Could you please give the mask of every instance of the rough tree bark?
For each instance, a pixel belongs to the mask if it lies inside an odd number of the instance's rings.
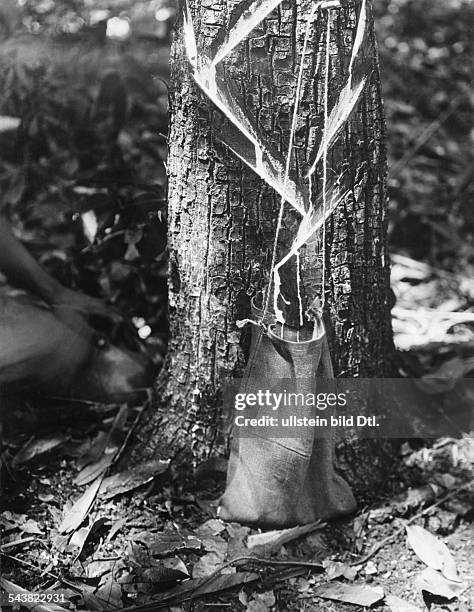
[[[224,412],[220,391],[223,378],[238,375],[244,367],[247,331],[239,331],[234,322],[249,315],[249,299],[267,283],[280,197],[220,142],[219,135],[229,127],[219,111],[204,97],[193,80],[183,47],[182,21],[178,19],[172,52],[171,123],[169,163],[169,250],[170,256],[169,301],[170,341],[168,357],[158,381],[156,407],[139,431],[135,457],[168,457],[184,447],[197,464],[220,447]],[[382,378],[390,374],[393,348],[390,319],[389,272],[386,239],[386,176],[385,131],[372,11],[369,3],[368,19],[369,39],[366,61],[370,77],[357,108],[328,158],[331,180],[342,171],[348,195],[327,224],[326,318],[336,375]],[[235,87],[242,102],[272,145],[286,155],[297,79],[310,0],[283,1],[233,52],[225,64],[226,77]],[[292,167],[300,177],[312,161],[323,126],[323,71],[320,61],[324,48],[326,22],[323,16],[315,21],[304,63],[303,85]],[[329,108],[334,104],[346,75],[361,2],[355,0],[332,12]],[[195,22],[199,48],[212,50],[243,3],[235,0],[187,0]],[[363,442],[342,449],[344,468],[355,473],[346,475],[359,491],[374,484],[376,462],[385,465],[384,449]],[[316,285],[321,264],[312,248],[307,248],[303,255],[303,276]],[[287,211],[280,243],[280,253],[285,254],[296,229],[294,214]],[[289,266],[285,276],[290,293],[294,270]],[[321,189],[321,171],[314,181],[315,192]]]

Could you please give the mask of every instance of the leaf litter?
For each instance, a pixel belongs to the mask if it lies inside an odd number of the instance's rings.
[[[446,579],[457,582],[460,582],[454,559],[446,545],[439,539],[422,527],[417,525],[407,525],[406,528],[408,542],[418,556],[427,566],[440,571],[444,575]]]
[[[462,579],[449,546],[420,526],[423,520],[430,520],[453,498],[460,498],[463,479],[459,472],[470,452],[453,439],[431,450],[431,467],[436,456],[456,456],[457,468],[450,469],[444,462],[436,480],[430,475],[433,486],[413,487],[385,504],[346,521],[347,526],[353,526],[353,547],[358,537],[362,542],[362,549],[348,548],[334,552],[331,526],[318,523],[301,527],[264,532],[206,517],[198,505],[180,506],[181,495],[174,495],[169,487],[163,488],[155,503],[148,506],[149,493],[135,487],[148,481],[150,466],[145,466],[144,479],[136,471],[134,487],[112,488],[117,493],[112,497],[98,494],[100,479],[91,484],[75,503],[67,505],[60,527],[67,537],[61,564],[75,584],[76,590],[69,595],[79,610],[111,609],[117,607],[143,610],[179,605],[191,600],[245,601],[246,610],[271,610],[278,606],[285,592],[296,588],[296,598],[310,598],[315,607],[323,605],[356,605],[368,607],[383,601],[391,610],[402,610],[402,600],[416,610],[420,602],[418,597],[424,592],[455,600],[465,597],[466,583],[451,580],[457,576]],[[402,529],[420,561],[414,562],[408,593],[398,589],[400,567],[406,563],[390,548],[403,542]],[[6,511],[0,518],[0,522],[12,537],[28,521],[27,516]],[[364,562],[364,552],[380,541],[382,532],[396,535],[368,560]],[[423,455],[405,446],[403,458],[409,464]],[[56,589],[64,589],[60,570]],[[36,566],[39,558],[36,552],[30,562]],[[419,564],[424,562],[432,566],[422,571]],[[167,462],[158,465],[167,472]],[[451,451],[454,444],[464,450]],[[128,474],[123,482],[129,482],[130,470]],[[126,541],[136,543],[127,548]],[[393,557],[393,566],[386,560]],[[83,567],[73,560],[79,558]],[[35,544],[24,544],[26,549]],[[116,480],[117,487],[123,475]]]

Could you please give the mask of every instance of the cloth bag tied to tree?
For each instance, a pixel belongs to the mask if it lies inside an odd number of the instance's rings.
[[[225,520],[267,527],[283,527],[323,520],[351,513],[357,506],[348,484],[334,471],[334,440],[328,429],[323,437],[318,437],[313,427],[284,427],[288,437],[273,437],[257,426],[252,431],[233,438],[228,468],[226,488],[220,504],[219,517]],[[276,324],[274,316],[268,314],[263,317],[267,332],[261,327],[253,326],[249,360],[240,391],[244,393],[253,393],[265,388],[273,381],[289,381],[292,391],[305,395],[318,393],[318,380],[334,378],[324,326],[321,319],[315,321],[315,333]],[[261,320],[263,312],[253,304],[251,313],[255,319]]]

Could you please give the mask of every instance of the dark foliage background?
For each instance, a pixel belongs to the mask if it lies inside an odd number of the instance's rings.
[[[473,110],[472,75],[474,4],[469,0],[382,0],[375,3],[389,138],[389,162],[391,226],[391,248],[434,265],[472,276],[474,259],[473,156],[474,133],[472,123]]]
[[[21,117],[18,133],[1,139],[0,170],[1,207],[11,218],[16,231],[42,263],[67,285],[110,300],[124,310],[142,330],[140,335],[159,342],[165,335],[166,250],[165,245],[165,173],[167,117],[168,34],[174,8],[162,0],[145,1],[93,2],[86,0],[23,0],[21,8],[15,0],[3,0],[1,9],[0,78],[1,85],[0,114]],[[473,4],[468,0],[376,0],[376,10],[389,134],[390,181],[390,236],[392,249],[451,271],[472,272],[474,236],[474,213],[469,201],[473,193],[471,75]]]
[[[113,11],[98,3],[37,1],[28,0],[22,10],[5,12],[5,8],[15,9],[16,2],[0,7],[4,17],[3,38],[0,48],[1,115],[11,115],[22,119],[18,132],[2,137],[0,161],[1,208],[10,218],[17,233],[41,262],[66,285],[109,300],[127,313],[146,336],[152,331],[155,338],[165,335],[166,254],[165,177],[167,116],[168,30],[167,19],[173,15],[163,2],[115,2]]]

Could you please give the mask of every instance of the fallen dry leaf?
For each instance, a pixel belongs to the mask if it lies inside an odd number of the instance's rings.
[[[427,567],[419,574],[416,580],[416,584],[421,590],[426,591],[434,595],[437,595],[449,600],[459,596],[466,590],[467,586],[466,584],[461,582],[448,580],[443,574],[430,567]]]
[[[175,570],[180,572],[189,578],[189,573],[187,568],[183,561],[178,557],[171,558],[163,559],[162,562],[163,566],[169,569]]]
[[[435,474],[434,476],[439,485],[449,490],[453,488],[457,485],[457,478],[452,475],[453,474],[447,473],[441,473],[439,474]]]
[[[194,578],[199,578],[209,576],[215,572],[224,562],[224,556],[215,552],[210,552],[199,559],[194,566],[192,574]],[[236,572],[235,567],[227,567],[221,572],[224,574],[231,574]]]
[[[268,554],[279,549],[283,545],[306,534],[321,528],[324,525],[319,521],[310,524],[282,530],[275,530],[248,536],[247,541],[247,548],[251,550],[262,552]]]
[[[80,556],[83,547],[90,532],[90,526],[85,526],[74,531],[66,547],[65,548],[65,552],[73,552],[77,550],[77,556]]]
[[[90,483],[100,476],[104,474],[111,465],[115,456],[111,454],[102,457],[97,461],[84,467],[79,473],[74,480],[74,484],[78,486],[84,486]]]
[[[93,439],[85,441],[75,448],[73,453],[70,455],[76,457],[76,465],[80,470],[87,465],[98,460],[103,453],[107,439],[107,432],[101,430],[95,435]]]
[[[12,461],[12,466],[15,467],[30,461],[37,457],[50,451],[62,445],[68,438],[62,434],[50,434],[39,438],[35,438],[29,441],[15,456]]]
[[[86,542],[91,535],[107,523],[109,521],[104,516],[90,521],[88,525],[75,531],[72,535],[66,548],[66,552],[75,552],[76,557],[79,557]]]
[[[204,578],[192,579],[184,582],[163,594],[154,598],[153,601],[161,603],[166,602],[176,603],[207,594],[218,592],[255,581],[259,579],[259,574],[250,572],[238,572],[236,573],[219,576],[211,580]]]
[[[187,570],[184,572],[176,567],[171,567],[163,561],[160,561],[158,565],[146,568],[141,572],[141,579],[151,585],[155,585],[172,584],[189,578],[189,574]],[[176,563],[172,564],[176,566]]]
[[[333,580],[342,576],[343,577],[350,581],[354,580],[361,566],[349,566],[348,564],[332,560],[325,559],[322,564],[325,569],[328,580]]]
[[[378,573],[378,569],[376,565],[372,562],[374,561],[369,561],[366,565],[364,569],[365,574],[369,576],[372,575],[374,575]]]
[[[386,605],[390,608],[391,612],[421,612],[420,608],[411,603],[396,596],[389,595],[385,597],[385,601]]]
[[[0,514],[0,525],[2,525],[5,531],[10,531],[18,528],[21,523],[24,519],[17,518],[21,516],[25,517],[27,515],[17,515],[9,511],[5,511]]]
[[[275,605],[276,601],[273,591],[269,591],[267,592],[254,594],[252,600],[247,603],[246,612],[268,612]]]
[[[228,550],[228,543],[220,537],[216,536],[213,537],[209,536],[201,536],[200,539],[203,549],[207,552],[213,552],[224,557]]]
[[[408,542],[417,555],[427,566],[436,570],[440,570],[445,577],[449,580],[456,581],[460,581],[457,571],[455,562],[448,548],[442,541],[420,526],[414,525],[407,525],[406,528]]]
[[[201,525],[196,529],[196,533],[200,536],[205,536],[209,535],[212,536],[217,535],[221,533],[227,529],[223,522],[215,518],[211,518]]]
[[[31,535],[43,535],[43,533],[37,522],[32,519],[28,519],[20,525],[19,526],[20,530],[25,533]]]
[[[100,602],[103,602],[104,609],[108,609],[112,610],[123,607],[122,598],[122,589],[119,583],[113,581],[112,577],[109,577],[96,591],[95,595]]]
[[[382,600],[384,597],[383,589],[380,587],[375,588],[364,585],[350,585],[334,582],[333,583],[320,586],[313,591],[313,595],[326,599],[349,603],[365,607],[369,607]]]
[[[243,555],[247,552],[247,548],[245,544],[246,539],[250,531],[250,527],[242,526],[236,523],[231,523],[226,526],[226,528],[229,538],[227,543],[228,549],[228,554],[229,558],[232,558]]]
[[[90,579],[101,578],[106,575],[119,569],[123,564],[122,559],[115,560],[111,559],[104,560],[98,559],[91,559],[88,563],[80,565],[85,571],[85,577]]]
[[[250,572],[236,572],[238,573],[222,575],[208,582],[205,578],[205,583],[194,591],[193,596],[201,596],[205,594],[219,592],[236,586],[242,584],[246,584],[259,578],[258,574]]]
[[[118,473],[104,479],[100,491],[100,497],[107,500],[119,495],[125,494],[150,482],[157,476],[164,473],[168,469],[170,460],[153,460],[126,471]]]
[[[102,477],[101,477],[91,484],[81,497],[77,500],[69,510],[65,512],[62,522],[58,530],[62,534],[71,532],[78,528],[86,517],[91,507],[95,500],[100,487],[102,483]]]
[[[106,539],[106,542],[110,542],[115,536],[126,524],[128,520],[128,518],[126,517],[122,517],[113,523],[109,532]]]
[[[182,552],[196,552],[202,549],[202,541],[193,536],[185,535],[175,532],[164,532],[156,534],[144,532],[134,536],[134,539],[145,544],[152,556],[163,557]]]

